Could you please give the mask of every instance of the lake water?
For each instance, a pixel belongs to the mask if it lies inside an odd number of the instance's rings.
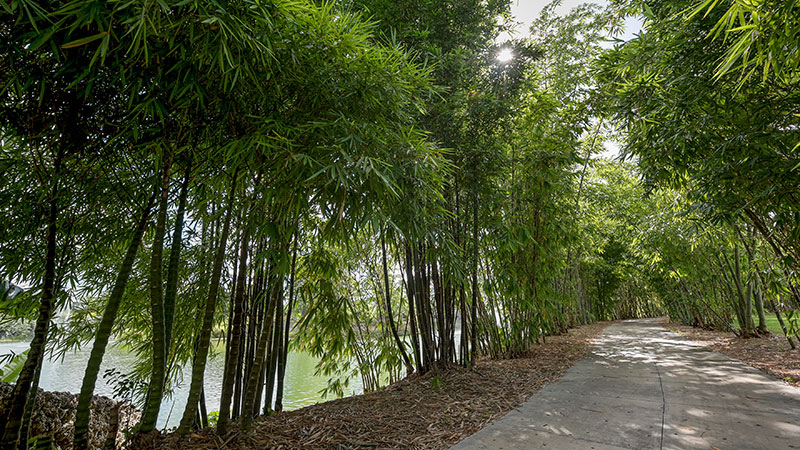
[[[296,409],[323,401],[319,392],[327,386],[327,378],[322,376],[314,376],[315,367],[319,360],[308,353],[293,351],[288,354],[284,386],[284,410]],[[63,361],[44,361],[39,386],[47,391],[79,393],[91,348],[88,346],[76,352],[67,353]],[[160,428],[172,428],[178,425],[186,403],[191,373],[190,368],[186,368],[183,373],[184,381],[175,389],[172,398],[166,399],[162,405],[158,423]],[[112,397],[113,389],[102,376],[107,369],[114,368],[123,373],[127,373],[134,364],[136,356],[117,346],[109,345],[106,352],[95,391],[96,395]],[[222,379],[224,359],[224,353],[220,351],[209,359],[205,372],[205,386],[206,404],[209,412],[218,410]],[[0,342],[0,356],[11,352],[20,353],[29,348],[29,342]],[[352,377],[345,395],[360,395],[363,391],[360,377]]]

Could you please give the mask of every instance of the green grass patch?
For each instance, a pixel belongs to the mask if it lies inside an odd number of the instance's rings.
[[[780,335],[784,334],[782,329],[774,313],[765,311],[767,328],[771,333]],[[738,320],[734,317],[733,321],[735,326],[739,328]],[[754,323],[758,326],[758,319],[757,315],[754,315]],[[785,313],[784,314],[784,322],[786,322]]]

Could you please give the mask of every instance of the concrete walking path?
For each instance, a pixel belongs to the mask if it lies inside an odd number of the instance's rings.
[[[454,450],[556,449],[560,450],[649,449],[707,449],[711,450],[756,449],[800,449],[800,390],[765,375],[756,369],[667,331],[655,319],[620,322],[607,327],[587,358],[574,365],[563,378],[547,386],[510,413],[454,446]]]

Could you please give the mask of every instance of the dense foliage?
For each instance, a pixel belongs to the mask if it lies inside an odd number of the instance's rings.
[[[605,52],[597,67],[603,98],[625,141],[625,152],[635,159],[648,188],[666,191],[672,207],[651,225],[656,233],[648,238],[658,252],[649,259],[659,269],[653,274],[671,317],[690,324],[732,329],[746,337],[765,332],[765,309],[775,313],[792,347],[797,333],[798,288],[800,209],[798,201],[800,120],[796,114],[800,93],[797,87],[796,27],[800,11],[796,2],[701,2],[641,2],[626,4],[645,15],[644,32],[631,41]],[[768,24],[785,24],[764,33],[755,31]],[[763,70],[763,76],[752,76],[754,70]]]
[[[327,393],[341,395],[351,376],[361,377],[365,390],[376,390],[409,374],[473,365],[478,357],[518,357],[549,336],[595,320],[660,316],[751,336],[765,333],[765,314],[776,313],[792,346],[798,329],[799,214],[797,53],[779,56],[795,27],[750,40],[753,28],[796,22],[798,6],[781,7],[762,1],[770,16],[742,10],[742,3],[619,1],[606,10],[585,4],[560,17],[558,1],[546,7],[523,38],[497,43],[511,22],[509,2],[498,0],[355,0],[321,3],[278,0],[119,2],[76,0],[48,3],[0,0],[0,261],[2,322],[34,325],[32,343],[0,413],[3,448],[25,448],[42,360],[82,347],[91,348],[75,422],[75,449],[104,443],[89,443],[90,404],[106,349],[112,340],[135,351],[139,363],[123,376],[143,414],[138,432],[154,431],[163,399],[181,382],[191,388],[177,433],[208,426],[208,415],[215,409],[217,433],[225,434],[233,420],[246,432],[257,415],[282,411],[288,349],[301,349],[321,358],[318,371],[330,377]],[[220,405],[205,405],[203,377],[209,357],[224,358]],[[611,41],[622,13],[645,16],[644,30],[628,42]],[[600,158],[613,138],[620,142],[628,163]],[[220,355],[214,355],[213,338],[225,343]]]

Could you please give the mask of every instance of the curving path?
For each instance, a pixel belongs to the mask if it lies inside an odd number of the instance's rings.
[[[800,449],[800,391],[745,364],[708,349],[666,330],[655,319],[620,322],[607,327],[587,358],[574,365],[563,378],[547,386],[510,413],[453,447],[454,450],[503,449],[603,450],[608,449],[762,449],[767,450]]]

